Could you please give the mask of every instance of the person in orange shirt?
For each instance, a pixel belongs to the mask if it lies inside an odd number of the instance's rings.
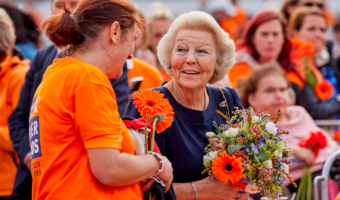
[[[131,79],[133,78],[140,77],[144,78],[138,88],[134,88],[137,90],[135,91],[142,89],[148,89],[160,86],[163,82],[164,80],[162,76],[162,75],[157,68],[141,58],[136,56],[134,56],[131,60],[127,60],[126,62],[128,70],[128,79],[130,87],[132,86]],[[134,55],[138,55],[141,50],[139,49],[146,41],[145,37],[145,33],[143,31],[139,30],[137,33],[137,37],[135,45],[136,45],[134,53]],[[143,19],[144,19],[143,15],[137,8],[138,16]]]
[[[171,163],[164,157],[157,154],[134,156],[134,145],[125,125],[119,115],[116,102],[116,96],[108,79],[120,77],[122,73],[122,66],[127,59],[131,59],[136,38],[136,30],[141,24],[135,9],[131,3],[123,0],[83,0],[77,7],[74,13],[70,13],[65,7],[62,12],[52,16],[45,20],[42,26],[50,40],[57,46],[64,49],[65,58],[55,59],[52,65],[48,67],[32,101],[29,124],[29,132],[32,156],[31,169],[33,180],[32,199],[91,199],[139,200],[143,198],[140,182],[156,174],[164,181],[168,190],[173,179]]]
[[[154,2],[151,7],[151,8],[149,12],[146,16],[145,23],[146,21],[146,42],[142,45],[141,49],[144,55],[151,51],[154,55],[155,57],[156,65],[153,64],[155,63],[148,63],[155,66],[160,72],[163,77],[164,81],[168,81],[172,80],[172,76],[169,75],[163,68],[157,57],[157,47],[160,40],[165,34],[168,30],[171,25],[171,24],[174,19],[174,17],[171,11],[167,6],[160,2]]]
[[[247,26],[243,35],[243,37],[237,44],[237,64],[229,71],[228,76],[230,82],[233,88],[238,88],[238,84],[241,79],[246,79],[252,72],[254,70],[258,68],[262,65],[268,64],[274,62],[280,64],[287,74],[289,81],[293,83],[293,88],[297,90],[303,87],[304,83],[303,75],[301,73],[301,64],[296,60],[291,57],[292,46],[286,32],[286,28],[284,23],[278,12],[270,10],[266,10],[259,13],[253,17]]]
[[[231,38],[235,40],[239,39],[242,35],[243,30],[248,20],[248,16],[243,10],[240,6],[230,0],[214,0],[213,2],[212,0],[213,13],[212,13],[214,17],[218,22],[222,29],[223,29],[228,33],[229,33]]]
[[[143,77],[143,79],[138,89],[138,90],[145,89],[150,89],[155,87],[159,87],[163,82],[163,80],[162,76],[156,67],[150,65],[144,61],[134,57],[130,60],[126,60],[128,71],[128,79],[130,86],[131,84],[131,79],[134,78],[139,77]]]
[[[25,78],[25,76],[29,68],[29,60],[20,60],[19,57],[11,55],[14,46],[15,40],[14,26],[10,18],[3,9],[0,9],[0,85],[0,197],[7,196],[11,196],[14,183],[15,176],[17,169],[16,165],[18,161],[10,138],[8,124],[8,118],[14,110],[19,98],[21,88]]]

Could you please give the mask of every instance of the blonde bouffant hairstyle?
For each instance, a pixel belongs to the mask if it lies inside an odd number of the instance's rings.
[[[14,46],[16,38],[15,33],[13,22],[4,9],[0,8],[0,61],[6,56],[7,56],[12,54],[12,50]]]
[[[172,53],[177,35],[179,31],[184,30],[189,30],[206,31],[212,33],[215,39],[216,48],[217,56],[216,65],[215,69],[216,71],[208,82],[210,84],[216,83],[221,80],[225,77],[227,73],[236,62],[236,49],[234,41],[230,37],[228,33],[223,30],[212,16],[204,12],[200,11],[194,11],[182,14],[173,22],[168,31],[160,41],[157,48],[157,55],[159,60],[161,64],[168,74],[172,76],[172,73],[169,67],[171,65]]]

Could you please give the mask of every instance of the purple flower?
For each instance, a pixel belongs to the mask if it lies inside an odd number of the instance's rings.
[[[241,149],[247,152],[249,152],[249,147],[246,146]]]
[[[213,181],[217,178],[212,174],[211,176]]]
[[[249,145],[251,146],[251,150],[256,154],[258,154],[258,147],[252,143]]]
[[[247,176],[247,178],[242,180],[243,183],[248,184],[250,183],[250,180]]]
[[[241,137],[245,137],[245,134],[243,130],[241,132]]]

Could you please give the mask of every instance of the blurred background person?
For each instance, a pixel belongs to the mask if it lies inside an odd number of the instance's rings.
[[[161,74],[162,74],[164,81],[170,81],[172,78],[162,67],[158,59],[157,58],[157,47],[160,40],[168,30],[171,24],[174,19],[174,17],[170,9],[162,3],[160,2],[154,2],[151,7],[150,11],[149,12],[146,16],[146,43],[141,49],[143,50],[143,54],[147,54],[151,51],[153,54],[155,58],[155,63],[148,63],[150,64],[157,67]],[[140,58],[143,60],[143,57]]]
[[[145,30],[138,29],[137,32],[137,37],[135,45],[134,57],[130,60],[126,60],[128,72],[128,79],[130,87],[130,91],[130,95],[132,95],[134,91],[137,91],[141,89],[148,89],[160,86],[164,82],[163,78],[158,69],[147,62],[147,60],[141,60],[146,58],[141,58],[142,50],[139,48],[145,44],[146,40],[145,34]],[[138,14],[141,19],[144,19],[144,17],[142,13],[136,5],[135,5]],[[149,51],[153,59],[154,55]],[[145,22],[144,20],[142,22],[145,26]],[[134,78],[139,78],[143,78],[138,80]],[[137,83],[141,80],[140,84]],[[136,80],[134,83],[132,80]],[[135,87],[136,88],[131,88],[131,87]],[[136,87],[134,85],[138,85]]]
[[[229,0],[213,0],[211,1],[212,13],[213,17],[217,20],[219,24],[225,31],[229,33],[231,38],[235,40],[239,39],[242,35],[243,30],[248,20],[248,16],[245,12],[237,3],[237,1]]]
[[[318,127],[310,116],[302,106],[291,106],[289,103],[289,81],[285,73],[280,66],[274,64],[262,67],[251,74],[248,79],[245,80],[240,93],[243,106],[246,108],[250,106],[253,107],[255,112],[259,112],[265,109],[265,112],[270,114],[270,120],[274,122],[277,110],[281,110],[281,115],[276,125],[277,129],[288,131],[289,135],[283,135],[284,139],[287,143],[287,149],[293,150],[293,156],[291,160],[292,163],[289,168],[289,174],[298,185],[303,173],[303,165],[311,165],[310,171],[311,170],[313,178],[318,175],[320,175],[324,163],[332,153],[340,149],[340,147],[336,142],[332,140],[329,134],[324,130]],[[327,146],[323,149],[321,149],[317,158],[316,159],[312,151],[306,148],[303,148],[298,145],[302,139],[308,139],[311,132],[316,132],[319,131],[327,138]],[[284,184],[290,190],[291,194],[297,192],[297,188],[292,185],[290,181],[286,178]]]
[[[332,28],[333,25],[335,24],[336,20],[335,16],[328,10],[325,4],[325,0],[284,0],[282,4],[281,11],[283,15],[287,22],[289,21],[290,17],[297,8],[304,7],[313,7],[321,9],[324,13],[326,17],[327,21],[330,26],[327,27],[327,40],[333,42],[334,40],[334,32]]]
[[[333,57],[338,60],[338,59],[340,56],[340,20],[338,20],[336,24],[333,27],[335,34],[335,39],[333,51],[332,54],[333,52]],[[338,63],[337,66],[340,66]]]
[[[242,79],[246,78],[255,70],[261,67],[261,65],[275,62],[279,63],[288,75],[289,80],[294,83],[293,87],[296,91],[303,86],[303,80],[299,71],[299,63],[290,56],[292,48],[286,31],[286,25],[278,12],[271,10],[267,10],[261,12],[254,16],[248,24],[243,34],[242,39],[237,42],[237,64],[229,71],[228,76],[232,87],[238,88],[238,82]]]
[[[11,196],[17,169],[18,159],[11,142],[8,124],[8,118],[14,110],[19,98],[20,91],[26,74],[29,68],[29,60],[20,60],[20,58],[12,54],[14,45],[16,40],[14,26],[11,19],[7,14],[4,9],[0,8],[0,197]]]
[[[41,16],[41,11],[37,5],[36,4],[35,0],[26,0],[24,8],[21,10],[28,15],[30,15],[38,25],[42,23],[43,19],[42,14]]]
[[[332,48],[327,48],[326,43],[326,31],[328,26],[327,22],[326,17],[322,11],[317,8],[309,7],[302,7],[295,10],[290,18],[289,25],[291,36],[307,42],[311,42],[314,48],[313,51],[314,62],[313,62],[320,71],[324,78],[329,80],[332,84],[335,90],[334,94],[335,96],[339,93],[340,75],[339,69],[333,56],[332,52]]]
[[[40,31],[39,33],[38,28],[38,27],[36,23],[32,17],[31,16],[24,13],[16,7],[16,5],[12,3],[0,3],[0,8],[1,8],[5,9],[7,13],[11,18],[13,22],[15,27],[16,41],[15,45],[20,49],[24,56],[26,58],[32,61],[41,45]]]
[[[320,72],[313,63],[309,64],[306,66],[302,59],[298,60],[296,55],[304,54],[302,49],[297,50],[293,49],[293,43],[289,40],[286,29],[285,23],[278,12],[271,10],[267,10],[255,15],[249,23],[245,31],[242,39],[238,44],[238,63],[229,72],[228,77],[233,88],[238,88],[239,81],[246,78],[257,69],[261,68],[262,65],[274,62],[278,63],[286,73],[289,81],[292,83],[292,89],[295,91],[291,93],[295,97],[291,104],[295,104],[303,106],[314,119],[326,119],[340,112],[340,102],[336,100],[330,102],[326,102],[320,99],[314,90],[315,88],[309,84],[309,78],[312,76],[320,82],[324,81]]]

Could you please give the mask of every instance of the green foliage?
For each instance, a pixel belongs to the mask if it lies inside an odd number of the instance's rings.
[[[230,155],[236,151],[239,151],[242,147],[242,145],[240,144],[230,144],[232,145],[228,145],[227,150],[228,155]]]
[[[260,150],[258,154],[259,159],[262,163],[263,162],[266,160],[266,154],[267,154],[265,150]]]

